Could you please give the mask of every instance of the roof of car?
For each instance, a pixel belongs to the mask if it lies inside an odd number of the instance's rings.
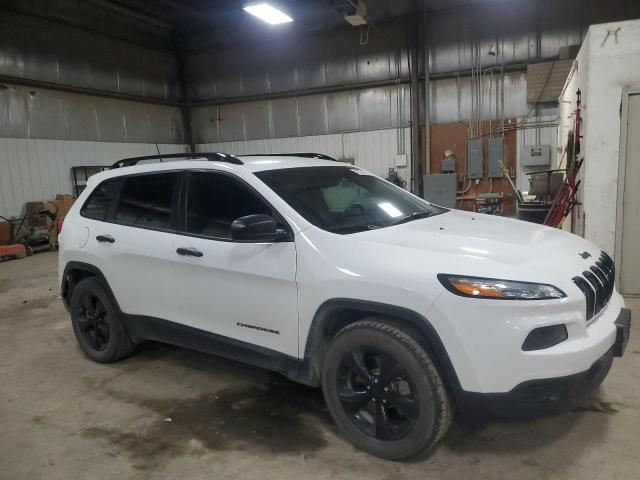
[[[115,163],[112,169],[103,172],[105,177],[117,176],[127,174],[167,170],[179,168],[180,169],[222,169],[230,171],[245,169],[252,172],[300,167],[327,166],[337,167],[350,165],[335,160],[311,157],[306,154],[300,154],[306,156],[275,154],[277,155],[267,155],[223,156],[218,158],[210,154],[202,154],[202,158],[197,154],[187,154],[184,158],[176,159],[176,155],[171,154],[160,158],[152,156],[121,160]]]
[[[245,167],[252,172],[280,169],[302,167],[325,166],[349,166],[346,164],[332,160],[328,160],[313,158],[307,158],[295,156],[272,156],[266,155],[264,156],[242,156],[238,157],[243,161]]]

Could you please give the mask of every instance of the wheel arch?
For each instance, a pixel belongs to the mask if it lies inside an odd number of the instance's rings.
[[[307,369],[303,374],[309,384],[319,384],[322,364],[328,345],[335,334],[345,326],[372,315],[385,317],[400,328],[404,328],[416,333],[424,347],[434,356],[434,361],[443,376],[445,383],[455,391],[460,388],[460,383],[452,363],[439,335],[431,323],[422,315],[412,310],[402,307],[377,302],[344,298],[336,298],[325,301],[317,310],[311,324],[307,338],[303,361]]]
[[[101,281],[106,289],[109,296],[120,313],[121,311],[117,301],[103,272],[96,266],[85,262],[71,261],[66,264],[62,277],[61,288],[61,296],[65,306],[69,311],[69,304],[73,290],[78,283],[84,279],[90,277],[96,277]]]

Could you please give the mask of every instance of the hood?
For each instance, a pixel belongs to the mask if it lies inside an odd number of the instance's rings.
[[[488,260],[495,266],[529,266],[537,268],[547,264],[552,269],[561,257],[564,267],[575,264],[575,268],[583,268],[586,259],[581,256],[585,251],[589,254],[588,263],[592,264],[600,256],[600,250],[593,244],[577,236],[558,229],[523,221],[490,215],[451,210],[445,213],[424,219],[417,220],[391,227],[368,231],[352,235],[362,241],[379,243],[391,246],[427,251],[442,258],[454,256],[458,259],[466,259],[471,271],[475,263],[485,268]]]

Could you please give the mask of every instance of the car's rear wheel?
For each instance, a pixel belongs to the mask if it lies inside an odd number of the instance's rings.
[[[108,363],[116,361],[131,355],[135,349],[135,345],[131,340],[120,320],[118,312],[110,298],[102,282],[96,278],[92,277],[83,280],[76,285],[71,298],[70,307],[72,324],[75,335],[82,350],[91,359],[101,363]]]
[[[323,363],[322,382],[325,399],[332,416],[347,438],[356,446],[374,455],[393,460],[409,458],[433,446],[446,432],[453,414],[450,400],[439,373],[427,352],[413,336],[382,319],[371,318],[348,325],[335,336],[329,347]]]

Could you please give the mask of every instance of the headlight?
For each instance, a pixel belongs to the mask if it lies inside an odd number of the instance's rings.
[[[453,274],[438,274],[438,279],[446,289],[453,293],[464,297],[494,299],[515,300],[543,300],[556,299],[566,297],[566,294],[552,285],[478,277],[451,275]]]

